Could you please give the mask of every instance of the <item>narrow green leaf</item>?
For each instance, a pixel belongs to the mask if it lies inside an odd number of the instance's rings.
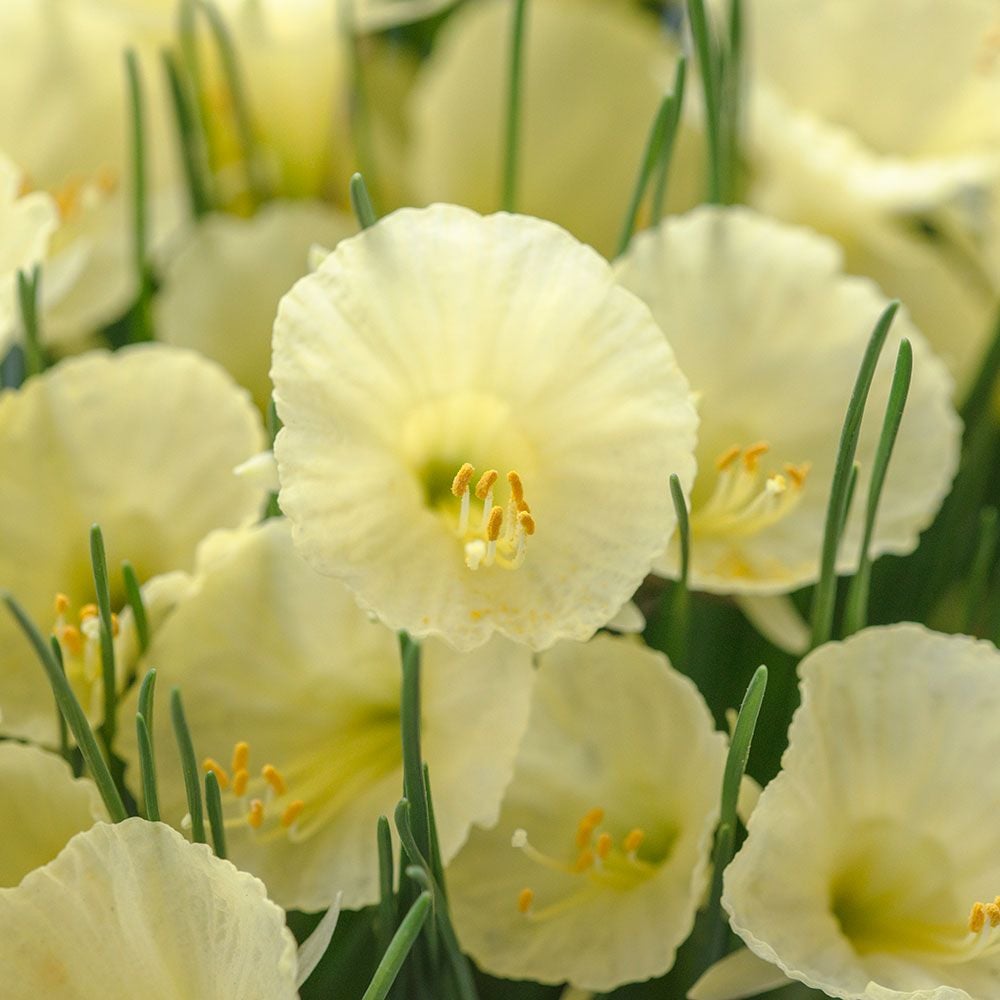
[[[719,82],[720,75],[719,58],[711,31],[703,0],[687,0],[688,16],[695,44],[703,90],[706,122],[705,128],[708,152],[708,191],[707,202],[720,205],[723,201],[723,153],[720,142],[721,124]]]
[[[205,775],[205,796],[206,810],[208,815],[214,850],[217,857],[225,859],[227,854],[225,831],[220,788],[217,776],[214,771],[209,770]]]
[[[383,952],[387,951],[396,925],[396,904],[394,892],[394,868],[393,847],[388,819],[384,816],[380,816],[377,825],[377,837],[379,864],[379,879],[380,891],[377,921],[377,934],[380,948]]]
[[[879,504],[889,464],[907,400],[912,373],[912,347],[905,337],[899,345],[894,373],[872,470],[868,493],[863,534],[860,547],[858,569],[850,584],[845,608],[843,633],[845,637],[867,625],[871,572],[871,558],[870,551]]]
[[[971,437],[973,429],[988,412],[1000,371],[1000,309],[998,309],[992,338],[974,382],[969,391],[960,409],[960,414],[966,429],[966,440]]]
[[[418,897],[407,913],[385,951],[371,982],[364,994],[362,1000],[383,1000],[388,994],[399,973],[431,910],[432,901],[430,892],[424,891]]]
[[[167,80],[172,110],[177,132],[190,210],[194,218],[200,219],[211,211],[215,202],[212,192],[213,184],[205,135],[196,101],[189,89],[188,81],[182,72],[180,61],[173,52],[163,49],[160,54]]]
[[[657,173],[652,203],[651,222],[654,226],[660,222],[664,214],[667,185],[677,133],[683,110],[687,61],[683,55],[678,57],[672,91],[671,115],[667,123],[659,160],[656,169]]]
[[[361,228],[365,229],[375,224],[377,220],[364,180],[361,174],[357,172],[351,176],[349,190],[352,207]]]
[[[67,722],[60,708],[57,698],[55,704],[59,737],[59,750],[60,754],[66,762],[72,765],[73,761],[71,748],[69,744]],[[61,647],[57,638],[53,634],[50,638],[50,644],[53,656],[65,676],[65,670]]]
[[[13,596],[4,592],[3,599],[35,651],[44,668],[58,705],[74,737],[101,795],[112,821],[119,822],[129,817],[116,787],[106,761],[102,754],[92,729],[78,701],[60,664],[54,655],[51,648],[27,614]]]
[[[41,373],[46,368],[44,352],[41,347],[40,321],[38,311],[38,303],[41,279],[41,268],[37,265],[29,272],[17,271],[17,295],[24,337],[22,345],[25,378]]]
[[[899,307],[899,301],[892,301],[881,314],[873,330],[862,361],[847,409],[840,439],[827,511],[821,555],[820,576],[814,592],[812,614],[812,648],[829,640],[832,634],[836,594],[836,559],[845,518],[848,493],[860,430],[865,407],[877,364],[892,322]]]
[[[713,928],[713,945],[707,957],[706,968],[724,955],[728,927],[722,917],[721,904],[723,873],[733,856],[737,826],[737,804],[754,734],[767,684],[768,670],[762,665],[757,668],[746,691],[732,736],[724,772],[720,816],[713,857],[713,881],[708,910],[709,926]]]
[[[116,733],[117,687],[114,640],[106,555],[102,532],[98,524],[92,524],[90,531],[90,551],[95,592],[99,615],[104,716],[99,732],[110,757]]]
[[[426,761],[423,766],[424,785],[428,816],[429,846],[429,859],[431,866],[431,873],[435,878],[442,893],[442,896],[446,898],[446,887],[444,877],[444,868],[441,857],[430,780],[429,768]]]
[[[191,822],[192,840],[197,843],[206,843],[200,779],[195,753],[184,711],[180,691],[175,686],[170,693],[170,706],[172,723],[180,757]]]
[[[133,566],[129,561],[125,560],[122,564],[123,581],[126,600],[132,611],[140,652],[145,653],[149,644],[150,635],[148,619],[138,579]]]
[[[429,855],[430,841],[427,801],[425,792],[421,748],[420,723],[421,716],[420,693],[421,652],[419,643],[401,632],[400,639],[402,670],[401,703],[401,727],[404,783],[403,792],[411,807],[414,833],[420,856],[426,859]]]
[[[527,0],[514,0],[511,27],[504,153],[502,176],[503,180],[501,206],[504,211],[515,212],[516,204],[520,143],[524,45]]]
[[[141,784],[144,806],[144,815],[147,820],[155,822],[160,820],[154,752],[151,732],[145,716],[139,711],[136,716],[137,745],[139,758]]]
[[[679,537],[680,551],[680,578],[679,582],[683,588],[687,589],[690,559],[690,525],[687,505],[679,479],[676,473],[672,473],[669,480],[671,495],[677,519],[677,529]]]
[[[148,341],[153,339],[151,304],[152,289],[148,259],[149,240],[146,153],[146,140],[144,124],[144,97],[138,57],[134,49],[125,50],[126,85],[131,127],[132,211],[133,259],[138,291],[138,296],[130,332],[131,341]]]
[[[969,579],[966,601],[966,611],[963,629],[967,634],[976,634],[976,629],[984,610],[989,583],[996,566],[997,553],[1000,540],[1000,518],[996,507],[988,507],[980,511],[979,534],[975,557]]]

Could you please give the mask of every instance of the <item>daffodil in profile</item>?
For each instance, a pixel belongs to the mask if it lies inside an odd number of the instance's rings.
[[[655,16],[632,5],[592,0],[537,0],[526,7],[517,194],[519,211],[553,220],[607,256],[614,254],[649,130],[663,96],[672,87],[679,47]],[[513,8],[502,0],[485,0],[463,6],[450,18],[416,80],[409,106],[412,139],[409,158],[414,200],[423,204],[437,200],[461,203],[484,213],[496,209],[502,192],[509,63],[508,39]],[[697,205],[703,191],[702,138],[686,123],[680,131],[673,160],[667,204],[675,210]]]
[[[158,684],[180,687],[194,741],[206,769],[215,772],[222,788],[228,858],[265,881],[270,896],[285,907],[313,911],[328,907],[339,890],[348,908],[373,904],[379,897],[376,828],[379,815],[390,815],[402,792],[402,754],[400,740],[400,655],[397,636],[362,611],[342,583],[318,575],[293,549],[288,522],[279,518],[245,531],[212,535],[203,546],[193,587],[154,636],[147,659],[158,671]],[[422,749],[430,770],[441,854],[449,860],[464,842],[471,822],[494,822],[526,723],[534,674],[528,649],[497,637],[475,653],[459,654],[440,641],[429,640],[422,650]],[[188,809],[182,775],[172,761],[160,764],[159,800],[162,819],[180,826]],[[122,752],[136,773],[135,738],[123,733]],[[169,733],[166,706],[162,705],[153,732]]]
[[[994,0],[955,0],[944,5],[933,0],[846,0],[830,5],[812,0],[752,0],[745,5],[750,68],[748,157],[753,167],[748,199],[765,212],[827,232],[844,246],[848,271],[872,276],[889,293],[906,303],[917,323],[962,386],[974,374],[990,332],[1000,290],[1000,274],[988,259],[1000,231],[1000,203],[995,196],[1000,179],[1000,14]]]
[[[726,743],[694,685],[672,669],[662,655],[629,640],[600,635],[587,644],[562,643],[541,655],[530,720],[498,822],[489,829],[476,829],[448,870],[449,903],[461,943],[483,970],[502,977],[570,984],[596,992],[663,974],[672,966],[677,946],[688,936],[706,884],[712,836],[718,816]]]
[[[396,212],[338,247],[282,300],[275,326],[272,376],[282,429],[275,444],[283,509],[294,525],[296,546],[320,572],[339,577],[387,624],[418,636],[440,635],[460,649],[472,649],[497,632],[540,649],[563,637],[585,639],[620,610],[665,544],[674,520],[668,485],[671,472],[691,483],[696,419],[684,378],[646,306],[615,283],[608,263],[550,222],[507,214],[484,217],[454,205]]]
[[[89,778],[74,778],[68,764],[58,756],[38,748],[11,741],[0,742],[0,843],[4,844],[0,856],[0,887],[16,886],[25,875],[53,860],[75,834],[91,827],[95,822],[108,819],[96,786]]]
[[[843,642],[823,645],[800,664],[803,702],[792,723],[782,772],[766,787],[750,819],[748,839],[725,874],[723,903],[737,932],[757,955],[779,966],[788,975],[832,996],[857,1000],[951,1000],[992,997],[1000,994],[1000,862],[997,857],[993,818],[1000,791],[1000,771],[971,763],[992,760],[998,748],[995,722],[1000,712],[1000,655],[992,644],[961,636],[945,636],[908,624],[868,629]]]
[[[206,845],[191,844],[167,825],[134,818],[115,825],[100,823],[73,838],[56,859],[27,875],[17,887],[0,889],[0,976],[7,1000],[35,1000],[42,997],[62,997],[77,1000],[129,1000],[137,996],[160,1000],[188,997],[203,1000],[296,1000],[298,980],[296,944],[280,908],[268,899],[262,882],[214,856]]]
[[[844,275],[841,253],[833,240],[777,222],[749,210],[704,207],[638,235],[620,264],[619,279],[646,301],[670,341],[699,401],[698,474],[691,497],[692,560],[690,578],[694,588],[717,593],[754,596],[783,594],[816,580],[830,484],[845,412],[867,342],[887,300],[870,280]],[[910,391],[882,498],[871,549],[874,554],[911,552],[950,487],[959,456],[960,424],[951,404],[952,381],[903,310],[898,313],[875,375],[857,452],[860,469],[855,497],[866,495],[899,339],[905,335],[912,344],[914,361]],[[865,506],[856,498],[838,559],[838,572],[849,572],[856,564]],[[676,545],[656,564],[656,571],[672,577],[679,571]]]
[[[113,353],[93,352],[64,362],[0,397],[0,590],[12,593],[44,631],[51,629],[61,645],[66,671],[80,701],[93,720],[101,718],[102,692],[99,640],[89,542],[91,524],[100,524],[106,542],[113,612],[118,616],[121,643],[133,636],[120,569],[122,560],[132,561],[140,584],[169,571],[191,570],[198,541],[216,527],[232,527],[256,519],[267,492],[232,469],[261,450],[264,438],[260,417],[247,396],[216,364],[187,351],[162,345],[144,345]],[[10,615],[0,615],[0,697],[3,733],[54,745],[57,724],[50,690],[33,651]],[[128,664],[122,655],[120,683],[125,683]],[[168,588],[170,578],[162,575],[160,586]]]

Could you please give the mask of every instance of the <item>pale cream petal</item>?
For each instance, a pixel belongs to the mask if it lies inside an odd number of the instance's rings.
[[[229,858],[264,880],[273,899],[288,907],[312,911],[327,907],[341,889],[345,908],[365,906],[378,900],[376,825],[379,815],[390,815],[403,790],[399,731],[400,663],[397,636],[365,614],[340,582],[319,576],[294,552],[287,521],[273,520],[244,532],[215,535],[206,541],[193,589],[156,633],[147,658],[157,668],[159,688],[180,687],[199,758],[213,757],[233,781],[232,754],[237,741],[250,743],[249,784],[241,803],[230,786],[224,793]],[[527,719],[534,674],[528,651],[498,638],[472,655],[459,655],[440,642],[428,641],[423,650],[422,747],[430,769],[442,857],[449,860],[464,842],[471,822],[493,823]],[[187,810],[182,777],[174,759],[165,758],[160,765],[160,807],[164,820],[178,825]],[[281,772],[288,790],[271,801],[260,770],[269,762]],[[256,797],[267,803],[263,825],[255,831],[246,823],[250,800]],[[134,735],[122,732],[121,749],[134,780],[137,759]],[[166,699],[159,698],[155,731],[160,741],[170,736]],[[281,822],[285,810],[298,798],[305,804],[295,824],[286,829]],[[134,709],[135,692],[124,707],[127,718]]]
[[[765,595],[743,594],[736,597],[736,603],[745,616],[758,632],[781,650],[801,656],[810,648],[810,627],[788,595]]]
[[[764,961],[748,949],[739,949],[715,963],[700,977],[687,993],[688,1000],[743,1000],[786,985],[789,981],[786,975],[774,965]]]
[[[539,0],[527,7],[525,39],[517,203],[519,211],[553,220],[609,257],[615,252],[650,125],[663,95],[671,88],[678,48],[654,18],[626,6],[585,0]],[[498,208],[501,196],[508,67],[507,45],[512,7],[501,0],[467,4],[449,20],[416,84],[411,101],[413,185],[416,202],[453,201],[487,213]],[[686,128],[681,130],[671,167],[670,204],[676,210],[697,204],[703,192],[702,139]]]
[[[605,626],[609,629],[620,633],[633,634],[640,633],[644,630],[646,623],[645,617],[634,601],[627,601],[618,612]]]
[[[262,883],[212,855],[207,846],[190,844],[167,826],[132,818],[115,826],[101,823],[75,837],[54,861],[28,875],[17,888],[0,890],[0,930],[5,944],[0,954],[0,975],[8,1000],[30,1000],[57,996],[64,1000],[131,1000],[138,995],[154,1000],[194,997],[204,1000],[294,1000],[297,950],[281,909],[267,899]]]
[[[37,748],[8,741],[0,744],[0,843],[4,844],[0,856],[0,887],[16,886],[28,872],[48,863],[59,853],[74,834],[86,829],[107,816],[96,787],[88,778],[74,779],[69,767],[61,758]]]
[[[974,1000],[965,990],[942,987],[934,989],[903,992],[884,988],[874,983],[870,983],[865,994],[866,1000]]]
[[[675,949],[688,934],[707,879],[708,855],[717,814],[726,747],[694,685],[671,669],[663,657],[629,640],[601,635],[584,645],[561,643],[541,656],[531,718],[498,824],[487,830],[475,828],[467,844],[448,869],[449,900],[460,941],[481,968],[497,976],[559,982],[599,991],[664,973],[672,965]],[[522,829],[531,845],[565,866],[573,866],[579,852],[575,839],[579,819],[596,806],[605,812],[594,833],[609,832],[617,846],[602,864],[623,881],[613,888],[599,874],[572,874],[537,863],[511,845]],[[626,861],[622,845],[633,827],[645,831],[636,862]],[[519,896],[526,887],[535,892],[529,913],[519,913]]]
[[[685,383],[658,328],[640,302],[613,283],[610,270],[599,256],[550,223],[504,213],[484,218],[453,205],[400,211],[340,246],[283,299],[275,325],[273,376],[282,429],[276,442],[282,508],[294,524],[296,544],[319,571],[341,577],[388,625],[419,635],[439,634],[460,649],[477,647],[495,631],[542,649],[561,637],[587,638],[632,595],[674,524],[667,481],[671,472],[690,483],[695,419]],[[451,479],[465,461],[479,470],[518,471],[536,526],[519,569],[466,567],[457,500],[450,495]],[[507,502],[507,485],[501,477],[496,503]]]
[[[1000,794],[1000,773],[972,762],[993,759],[999,749],[993,720],[1000,709],[1000,656],[993,645],[964,637],[939,635],[913,624],[864,630],[845,642],[822,646],[802,662],[803,702],[793,721],[782,772],[765,790],[749,822],[749,838],[726,872],[723,901],[735,929],[757,955],[782,967],[789,975],[834,996],[861,998],[872,981],[903,993],[947,986],[982,998],[1000,990],[1000,962],[995,952],[971,958],[966,921],[973,901],[994,899],[1000,879],[992,827],[993,806]]]
[[[338,922],[341,909],[342,894],[338,892],[328,909],[314,929],[298,948],[297,963],[296,986],[301,987],[309,978],[327,951]]]
[[[619,268],[620,280],[646,300],[673,346],[700,402],[699,472],[692,499],[692,587],[714,592],[765,595],[785,593],[816,579],[830,483],[847,403],[871,332],[887,301],[870,281],[842,274],[840,252],[833,242],[807,230],[783,225],[747,209],[703,207],[637,237]],[[837,569],[844,574],[856,565],[867,487],[899,341],[904,335],[912,342],[914,361],[910,393],[881,502],[872,547],[873,554],[911,552],[949,489],[957,464],[961,426],[950,402],[953,382],[902,309],[896,318],[876,373],[857,450],[861,471]],[[707,524],[705,517],[718,476],[716,463],[734,444],[746,448],[762,440],[771,448],[759,461],[761,475],[755,490],[762,489],[764,475],[779,474],[796,498],[780,520],[739,530]],[[674,577],[679,558],[675,544],[657,565],[657,571]],[[801,489],[795,486],[788,465],[809,469]]]
[[[214,364],[188,351],[150,344],[110,354],[95,352],[63,362],[18,390],[0,394],[0,585],[14,594],[45,633],[54,623],[53,597],[60,591],[70,598],[71,614],[94,599],[88,540],[91,524],[100,523],[104,535],[115,611],[125,604],[119,565],[128,558],[142,582],[165,571],[192,569],[197,542],[211,529],[255,520],[267,495],[260,488],[232,474],[234,466],[263,448],[263,427],[248,397]],[[0,615],[0,648],[5,651],[0,671],[5,731],[50,744],[56,739],[52,697],[40,666],[9,614]]]
[[[156,330],[165,342],[196,350],[222,364],[240,384],[249,390],[261,411],[266,410],[270,397],[271,332],[279,300],[292,284],[307,272],[309,248],[318,241],[330,246],[357,230],[356,222],[318,202],[273,202],[250,219],[215,214],[199,225],[165,268],[162,288],[156,300]]]

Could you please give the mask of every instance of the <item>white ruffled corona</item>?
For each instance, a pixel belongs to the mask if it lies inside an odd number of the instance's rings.
[[[662,975],[672,966],[677,946],[687,937],[706,885],[709,853],[718,812],[726,745],[694,685],[671,668],[663,656],[627,639],[599,636],[586,644],[562,643],[542,655],[529,724],[498,822],[490,829],[474,829],[468,843],[448,869],[449,903],[461,943],[482,969],[497,976],[570,984],[600,993],[625,983]]]
[[[816,650],[801,664],[803,702],[793,721],[782,771],[765,789],[749,822],[749,837],[726,873],[723,902],[735,930],[754,952],[810,986],[849,1000],[962,1000],[1000,996],[1000,872],[992,818],[1000,793],[1000,772],[989,767],[970,770],[970,762],[993,759],[997,744],[995,721],[1000,713],[1000,655],[992,644],[960,636],[944,636],[910,624],[871,629]]]
[[[539,649],[563,637],[586,639],[617,612],[634,591],[674,527],[668,477],[676,472],[685,488],[692,478],[696,419],[685,381],[647,307],[615,283],[607,262],[550,222],[506,214],[482,217],[466,209],[441,205],[422,210],[401,210],[342,244],[283,298],[275,326],[273,380],[282,429],[276,441],[282,508],[294,524],[296,545],[318,571],[341,578],[386,624],[418,636],[440,635],[460,649],[472,649],[497,632]]]
[[[844,414],[870,334],[887,301],[870,280],[845,276],[837,244],[810,231],[776,222],[749,210],[704,207],[637,236],[619,266],[620,281],[646,301],[672,345],[696,395],[699,409],[698,474],[692,494],[690,519],[692,538],[690,581],[694,588],[723,594],[768,595],[785,593],[816,580],[828,498]],[[912,383],[881,502],[871,548],[873,555],[911,552],[949,489],[959,459],[960,425],[951,403],[952,381],[902,309],[897,315],[875,375],[857,451],[860,470],[853,506],[838,560],[838,572],[849,572],[857,562],[867,490],[900,337],[909,338],[914,355]],[[679,572],[676,542],[654,568],[669,577]]]

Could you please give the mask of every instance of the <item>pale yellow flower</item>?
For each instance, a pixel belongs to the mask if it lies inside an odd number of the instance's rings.
[[[688,936],[706,884],[713,831],[718,817],[726,745],[694,684],[673,670],[662,655],[627,639],[599,636],[587,644],[562,643],[542,655],[529,724],[497,825],[476,831],[448,869],[449,902],[461,944],[485,972],[510,978],[562,982],[597,991],[663,974],[672,966],[677,946]]]
[[[292,1000],[297,997],[297,949],[281,908],[268,900],[262,883],[212,855],[208,846],[191,844],[166,825],[131,819],[116,825],[100,823],[73,838],[55,860],[26,876],[17,888],[0,889],[0,977],[7,1000],[33,1000],[54,996],[66,1000],[175,1000],[180,997],[208,1000]]]
[[[261,450],[264,438],[259,415],[247,397],[218,366],[188,351],[149,344],[111,354],[94,352],[63,362],[16,390],[0,394],[0,587],[13,593],[44,631],[51,626],[61,640],[68,675],[86,711],[99,720],[102,704],[99,644],[90,558],[89,531],[95,521],[102,527],[107,548],[113,610],[120,613],[125,602],[120,567],[123,558],[132,561],[140,582],[167,571],[191,569],[198,541],[213,528],[243,524],[256,518],[267,494],[252,482],[233,475],[233,467]],[[40,664],[10,615],[0,615],[0,700],[3,706],[2,732],[53,744],[56,718],[51,694]],[[129,613],[120,616],[123,639],[134,641]]]
[[[335,892],[343,890],[343,905],[354,908],[374,903],[379,896],[376,827],[379,814],[391,815],[402,791],[400,728],[400,656],[397,636],[365,614],[340,582],[319,576],[293,550],[288,523],[280,518],[240,533],[218,533],[205,541],[191,592],[156,633],[146,660],[158,669],[158,685],[180,687],[196,749],[222,782],[229,858],[266,882],[270,896],[283,906],[311,911],[329,906]],[[473,654],[458,654],[439,641],[428,641],[422,651],[422,749],[430,769],[441,854],[449,860],[464,842],[471,822],[493,823],[527,719],[534,674],[529,650],[498,638]],[[187,810],[183,778],[174,760],[161,759],[159,791],[161,818],[179,825]],[[163,740],[170,733],[166,701],[162,699],[155,729]],[[123,732],[122,755],[137,764],[134,735]],[[133,695],[124,714],[131,719]]]
[[[848,270],[869,275],[908,305],[917,323],[962,384],[972,375],[986,342],[1000,289],[1000,275],[985,260],[1000,228],[1000,214],[990,194],[1000,182],[1000,12],[994,0],[880,0],[840,0],[836,5],[810,0],[752,0],[746,5],[751,69],[749,151],[753,169],[750,200],[769,213],[826,231],[844,245]]]
[[[555,221],[608,257],[615,251],[648,134],[659,103],[672,84],[679,49],[652,15],[601,0],[539,0],[528,5],[526,19],[517,206],[520,211]],[[414,88],[411,105],[413,198],[419,203],[450,200],[488,213],[500,206],[509,66],[508,39],[513,7],[502,0],[482,0],[458,10],[445,27]],[[695,205],[702,195],[701,137],[682,128],[672,168],[669,203],[673,209]]]
[[[10,741],[0,743],[0,842],[3,846],[0,856],[0,887],[16,886],[27,873],[50,862],[76,833],[89,828],[97,821],[108,819],[95,784],[88,778],[75,779],[65,761],[53,754],[37,748]]]
[[[843,643],[825,644],[801,664],[803,702],[793,721],[782,771],[765,789],[749,823],[749,837],[726,873],[723,901],[733,927],[753,951],[793,977],[836,997],[914,1000],[996,996],[1000,990],[1000,912],[994,904],[1000,877],[993,818],[1000,790],[1000,771],[974,764],[996,756],[996,718],[1000,709],[1000,655],[992,644],[960,636],[944,636],[910,624],[864,630]]]
[[[321,572],[339,577],[389,626],[419,635],[440,635],[462,650],[482,644],[495,631],[541,649],[562,637],[585,639],[614,615],[634,591],[672,530],[674,517],[667,483],[671,472],[690,483],[695,419],[684,380],[658,327],[638,299],[615,284],[607,262],[549,222],[504,214],[482,217],[453,205],[401,211],[343,243],[283,299],[275,326],[273,381],[282,430],[276,442],[282,508],[293,522],[298,549]]]
[[[691,497],[692,584],[697,589],[730,594],[781,594],[815,581],[839,436],[854,381],[872,330],[887,301],[869,280],[843,275],[841,253],[830,239],[768,219],[749,210],[703,207],[637,236],[619,267],[620,280],[649,304],[697,394],[701,422],[697,452],[699,472]],[[881,502],[872,547],[873,554],[911,552],[948,490],[957,465],[961,427],[950,402],[953,382],[902,309],[895,320],[874,379],[857,453],[861,467],[852,512],[837,562],[838,572],[848,572],[856,565],[867,489],[899,339],[910,339],[914,357],[911,388]],[[654,568],[675,577],[679,563],[675,544]]]
[[[264,411],[270,399],[271,332],[279,299],[295,280],[307,273],[307,255],[314,242],[330,247],[357,230],[355,221],[317,202],[272,202],[250,219],[227,215],[214,215],[198,226],[162,271],[163,287],[155,302],[156,334],[166,342],[196,350],[219,362],[252,394],[257,405]]]

